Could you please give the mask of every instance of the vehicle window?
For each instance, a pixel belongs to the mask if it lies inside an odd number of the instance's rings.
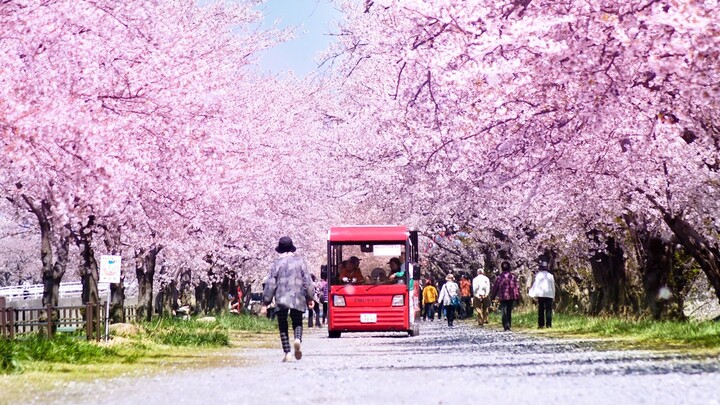
[[[332,284],[338,285],[349,284],[385,284],[402,282],[406,281],[404,272],[405,266],[401,261],[404,251],[404,245],[378,245],[374,247],[373,252],[363,252],[359,244],[357,245],[343,245],[341,262],[338,267],[337,276],[332,279]]]

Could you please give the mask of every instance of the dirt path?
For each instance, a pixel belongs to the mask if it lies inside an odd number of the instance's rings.
[[[720,360],[634,351],[595,351],[578,343],[536,339],[519,334],[485,330],[461,324],[452,329],[437,322],[423,325],[421,336],[413,338],[388,334],[348,334],[339,339],[330,339],[320,330],[306,330],[303,361],[281,364],[282,350],[278,349],[250,349],[237,351],[237,361],[249,358],[251,366],[232,366],[234,359],[230,359],[230,367],[169,373],[144,379],[123,378],[65,387],[56,403],[129,404],[264,404],[283,403],[304,404],[337,403],[380,404],[459,404],[481,401],[485,403],[569,403],[635,404],[640,403],[689,403],[720,404]]]

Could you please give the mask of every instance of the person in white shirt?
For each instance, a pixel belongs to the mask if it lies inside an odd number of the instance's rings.
[[[473,291],[473,306],[477,314],[478,325],[483,325],[488,323],[488,309],[490,305],[489,292],[490,294],[490,282],[487,276],[485,276],[483,267],[478,268],[478,275],[474,278],[472,283]]]
[[[453,274],[448,274],[446,277],[446,281],[439,294],[438,301],[443,303],[443,305],[446,310],[446,316],[449,327],[453,327],[455,317],[456,309],[460,306],[459,287],[456,282]]]
[[[553,275],[549,273],[547,262],[541,261],[539,264],[539,270],[536,275],[532,286],[530,289],[529,294],[532,298],[536,298],[538,301],[538,324],[539,328],[552,327],[552,308],[555,295],[555,283]]]

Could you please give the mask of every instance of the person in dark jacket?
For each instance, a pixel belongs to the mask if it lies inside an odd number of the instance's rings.
[[[322,286],[320,282],[318,282],[315,275],[311,273],[311,278],[313,282],[314,293],[313,300],[313,307],[315,308],[310,308],[308,312],[308,327],[311,328],[313,327],[313,314],[315,321],[315,327],[321,327],[320,316],[320,302],[322,298]]]
[[[491,300],[499,299],[502,318],[503,329],[508,332],[511,328],[512,309],[515,303],[520,298],[518,278],[511,272],[511,267],[509,262],[505,261],[501,264],[502,273],[497,278],[491,289]]]
[[[282,347],[285,354],[283,362],[291,361],[288,331],[288,315],[290,316],[294,333],[294,356],[299,361],[302,357],[301,345],[302,339],[302,315],[308,308],[313,309],[314,305],[314,286],[305,261],[299,256],[294,253],[296,249],[291,239],[286,236],[280,239],[276,250],[280,255],[273,263],[264,287],[262,312],[267,312],[267,307],[274,299],[278,318],[278,323]]]

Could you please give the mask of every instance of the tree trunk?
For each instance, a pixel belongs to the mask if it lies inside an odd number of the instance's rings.
[[[43,290],[43,296],[42,300],[43,306],[51,305],[56,307],[59,303],[59,286],[67,267],[70,240],[69,235],[59,236],[59,242],[57,248],[57,259],[53,264],[53,245],[52,241],[53,235],[52,224],[50,218],[51,207],[47,201],[43,200],[39,203],[37,203],[29,197],[23,195],[22,197],[31,212],[36,216],[40,230],[41,236],[41,255]]]
[[[215,313],[220,314],[224,314],[228,312],[230,303],[229,296],[232,292],[230,289],[231,282],[229,276],[224,276],[221,282],[217,283],[216,284],[218,295],[215,301],[215,305],[214,309]]]
[[[209,312],[217,313],[220,291],[219,285],[217,282],[213,282],[208,290],[207,301],[207,305],[206,310]]]
[[[156,261],[160,248],[155,247],[151,249],[146,253],[143,249],[136,253],[136,273],[138,284],[138,296],[137,321],[151,321],[153,313],[153,285]]]
[[[82,303],[85,305],[89,304],[94,305],[99,303],[98,281],[99,275],[97,262],[95,258],[94,251],[92,244],[92,235],[88,233],[88,234],[82,236],[78,245],[81,249],[82,265],[80,275],[81,273],[82,287]]]
[[[644,242],[645,248],[645,259],[641,271],[644,290],[648,307],[654,319],[661,319],[664,308],[666,299],[660,296],[661,289],[667,286],[668,277],[672,271],[674,250],[672,246],[661,238],[656,236],[648,236]]]
[[[667,211],[663,211],[663,219],[685,249],[687,253],[693,257],[697,262],[706,275],[708,281],[713,287],[716,296],[720,301],[720,251],[717,246],[711,245],[710,241],[693,228],[690,224],[679,216],[672,216]]]
[[[181,272],[180,276],[179,291],[178,290],[180,304],[179,302],[179,307],[185,306],[189,306],[194,314],[197,310],[197,304],[194,295],[194,291],[192,287],[192,273],[190,269],[186,269]]]
[[[244,282],[241,282],[241,289],[243,293],[243,298],[244,302],[243,304],[243,308],[250,309],[249,306],[251,298],[252,290],[252,281],[248,280]]]
[[[197,314],[203,315],[207,313],[208,305],[209,288],[205,281],[200,281],[195,288],[196,310]]]
[[[632,234],[637,260],[642,281],[646,307],[654,319],[661,319],[666,318],[680,320],[685,319],[684,311],[685,297],[692,280],[691,259],[684,253],[683,249],[677,249],[675,241],[666,239],[648,223],[643,217],[632,214],[625,214],[623,218]]]
[[[172,280],[171,282],[164,286],[162,291],[161,310],[161,316],[173,316],[174,312],[177,308],[177,304],[178,292],[175,280]]]
[[[110,315],[111,323],[125,323],[126,321],[125,313],[124,308],[125,294],[124,287],[124,277],[121,276],[120,283],[111,283],[110,286],[111,297],[110,310]]]
[[[621,245],[617,244],[613,237],[608,237],[605,242],[606,249],[599,249],[591,252],[590,262],[592,270],[593,280],[596,287],[591,293],[590,302],[590,314],[610,313],[614,314],[625,313],[629,310],[638,311],[637,302],[632,297],[629,288],[625,265],[624,252]],[[599,240],[599,232],[593,231],[589,233],[592,239]]]
[[[43,296],[43,306],[51,305],[55,306],[59,306],[59,286],[66,270],[68,261],[70,238],[69,236],[63,236],[60,240],[57,249],[57,258],[49,273],[43,271],[43,283],[44,287]]]

